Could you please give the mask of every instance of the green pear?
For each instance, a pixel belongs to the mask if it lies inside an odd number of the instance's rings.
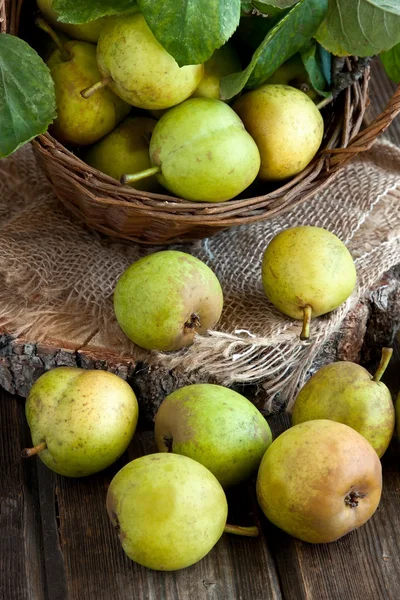
[[[260,157],[256,144],[244,128],[243,124],[233,110],[225,103],[216,99],[200,98],[192,98],[171,109],[159,120],[154,130],[150,145],[150,156],[154,169],[150,173],[159,173],[158,178],[160,183],[171,192],[182,198],[193,201],[222,202],[233,198],[249,186],[256,178],[260,165]],[[140,172],[135,175],[128,175],[121,180],[126,183],[135,181],[143,176]]]
[[[138,260],[127,269],[118,280],[114,293],[114,308],[116,317],[122,330],[134,343],[146,349],[166,351],[177,350],[193,343],[195,334],[203,334],[214,327],[221,315],[223,304],[223,294],[218,279],[210,268],[197,258],[179,251],[166,250],[154,253]]]
[[[312,100],[303,92],[293,87],[282,85],[270,85],[266,84],[245,94],[235,102],[233,107],[242,120],[247,130],[254,139],[259,149],[261,157],[260,179],[268,181],[276,181],[285,180],[301,172],[312,160],[320,147],[324,132],[324,124],[321,114]]]
[[[106,503],[109,516],[119,536],[123,550],[133,561],[151,569],[169,571],[185,568],[202,559],[215,545],[223,533],[227,517],[227,502],[223,489],[215,477],[202,465],[187,457],[174,454],[151,454],[134,460],[121,469],[112,480],[108,490]]]
[[[155,120],[145,117],[132,117],[126,119],[109,134],[89,149],[85,156],[85,161],[91,166],[119,181],[124,173],[133,171],[144,170],[151,167],[149,155],[149,145],[152,132],[156,124]],[[156,176],[140,180],[133,184],[135,188],[148,191],[155,191],[159,188]]]
[[[318,94],[312,86],[309,76],[304,66],[303,62],[299,53],[297,53],[279,67],[265,83],[270,84],[287,85],[298,89],[305,93],[313,100],[317,98]]]
[[[342,304],[352,293],[356,283],[356,272],[353,260],[345,245],[332,233],[322,228],[311,226],[301,226],[284,230],[274,237],[265,251],[262,264],[262,280],[266,296],[284,314],[303,321],[302,339],[308,339],[311,318],[330,312]]]
[[[194,97],[199,97],[220,99],[220,80],[226,76],[241,70],[241,63],[234,47],[229,42],[215,51],[211,57],[204,64],[204,74],[200,82],[192,95]]]
[[[114,374],[99,370],[93,371],[70,367],[59,367],[45,373],[33,385],[26,402],[26,415],[31,432],[34,447],[23,451],[24,458],[37,453],[45,465],[58,474],[70,477],[86,476],[103,470],[117,460],[127,448],[134,434],[138,418],[138,405],[135,394],[126,382]]]
[[[176,390],[163,401],[156,415],[155,422],[155,437],[158,449],[162,452],[172,452],[187,456],[201,463],[213,473],[223,487],[234,485],[250,477],[257,469],[264,453],[272,441],[271,431],[265,419],[255,406],[244,397],[230,389],[218,385],[206,384],[194,384]]]
[[[57,111],[57,118],[49,129],[51,134],[61,142],[76,145],[88,145],[94,143],[113,130],[118,123],[127,115],[131,107],[108,89],[101,90],[93,97],[87,100],[83,99],[80,94],[82,88],[95,82],[99,77],[96,58],[96,47],[92,44],[80,41],[70,41],[51,55],[47,62],[50,72],[55,84]]]
[[[395,426],[396,434],[397,439],[400,441],[400,392],[399,390],[395,403],[395,418],[396,422]]]
[[[53,26],[60,31],[65,33],[74,39],[95,43],[97,43],[102,28],[109,18],[107,17],[100,18],[83,24],[76,24],[64,23],[58,20],[58,14],[53,8],[53,0],[37,0],[37,4],[45,19]]]
[[[97,85],[83,91],[83,97],[90,97],[100,86],[109,85],[112,90],[124,100],[134,106],[150,110],[168,108],[181,102],[190,96],[196,88],[203,74],[203,65],[190,65],[179,67],[174,58],[161,46],[152,33],[145,20],[141,14],[129,14],[110,19],[101,32],[97,49],[97,57],[99,69],[103,79]]]
[[[379,504],[382,488],[382,471],[380,461],[375,451],[366,439],[347,425],[329,420],[315,420],[296,425],[283,433],[272,443],[263,457],[258,473],[256,490],[258,502],[266,517],[277,526],[296,538],[311,543],[325,543],[334,541],[362,525],[372,516]]]
[[[315,419],[328,419],[346,424],[356,430],[367,439],[376,451],[379,457],[383,456],[392,438],[395,422],[395,413],[390,391],[380,379],[391,357],[392,350],[384,348],[381,366],[373,378],[367,370],[357,364],[350,362],[338,362],[326,365],[316,372],[308,381],[297,396],[292,415],[292,424],[296,424]]]

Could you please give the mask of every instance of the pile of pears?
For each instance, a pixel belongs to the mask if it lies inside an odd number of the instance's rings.
[[[245,484],[254,490],[260,509],[272,523],[294,537],[309,543],[333,542],[367,522],[379,505],[382,489],[382,469],[380,459],[392,439],[397,413],[397,431],[400,436],[400,393],[394,408],[389,389],[380,381],[391,357],[392,350],[384,347],[380,364],[374,376],[359,365],[347,361],[328,364],[315,373],[300,391],[295,402],[291,427],[273,439],[270,427],[262,413],[245,397],[229,388],[212,384],[193,384],[179,388],[163,399],[154,420],[155,451],[126,463],[111,479],[105,498],[105,509],[126,555],[136,563],[155,570],[172,571],[189,567],[209,553],[224,533],[255,537],[259,535],[259,526],[227,523],[228,507],[226,489]],[[44,374],[34,383],[26,402],[26,413],[34,446],[23,450],[23,458],[37,454],[52,471],[67,477],[81,477],[96,473],[114,463],[128,447],[134,435],[138,419],[138,401],[129,384],[112,373],[60,366]]]
[[[242,70],[243,64],[231,41],[217,50],[205,64],[179,67],[176,61],[157,41],[141,13],[134,8],[119,16],[106,17],[81,25],[60,23],[50,0],[36,0],[42,15],[36,22],[51,37],[52,45],[45,58],[55,84],[57,117],[48,130],[59,141],[78,153],[90,166],[117,180],[141,190],[161,193],[165,190],[189,201],[222,202],[235,198],[250,186],[256,179],[272,182],[285,181],[299,173],[312,161],[320,146],[324,132],[324,122],[315,102],[316,94],[304,91],[304,85],[294,86],[285,84],[308,80],[298,55],[289,60],[263,85],[236,98],[232,107],[220,99],[220,78]]]

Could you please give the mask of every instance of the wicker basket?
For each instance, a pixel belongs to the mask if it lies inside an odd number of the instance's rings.
[[[360,132],[368,102],[368,89],[369,69],[362,77],[348,88],[330,105],[324,109],[324,115],[326,132],[321,149],[311,164],[300,174],[281,187],[271,190],[262,189],[262,195],[246,198],[241,198],[218,204],[191,202],[171,196],[139,191],[123,185],[87,165],[48,134],[37,137],[32,143],[38,159],[51,182],[56,194],[69,211],[91,228],[113,237],[145,244],[160,244],[180,242],[208,237],[226,228],[268,219],[284,213],[305,201],[327,185],[344,163],[357,154],[370,148],[378,135],[384,131],[400,111],[400,85],[384,111],[367,128]],[[16,34],[23,0],[0,0],[1,30]],[[352,70],[355,64],[354,59],[347,59],[346,68]]]

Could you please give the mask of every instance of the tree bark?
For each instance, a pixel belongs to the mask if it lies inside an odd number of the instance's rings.
[[[36,343],[19,338],[15,339],[11,334],[0,332],[0,385],[13,394],[26,397],[35,380],[46,371],[59,366],[70,366],[88,369],[100,369],[113,372],[129,382],[137,395],[142,414],[147,422],[151,422],[163,398],[179,387],[193,383],[216,383],[210,376],[193,373],[188,375],[178,371],[137,362],[133,357],[121,357],[105,348],[96,350],[76,349],[66,343],[56,345],[52,343]],[[369,296],[359,302],[355,308],[346,318],[340,330],[325,344],[314,362],[310,375],[325,364],[339,360],[346,360],[363,364],[373,369],[379,361],[382,346],[392,346],[396,332],[400,326],[400,265],[387,273],[370,292]],[[260,384],[248,386],[234,386],[239,392],[243,393],[262,410],[265,399],[265,392]]]

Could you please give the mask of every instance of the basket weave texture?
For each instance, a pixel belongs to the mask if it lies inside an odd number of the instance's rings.
[[[354,156],[370,148],[380,133],[384,132],[400,111],[400,85],[385,109],[368,127],[360,131],[368,104],[369,68],[362,77],[340,94],[336,100],[324,109],[325,135],[320,151],[312,162],[304,171],[284,185],[273,190],[265,183],[261,195],[236,199],[221,203],[191,202],[173,196],[139,191],[123,185],[106,175],[90,167],[47,133],[36,138],[32,143],[38,160],[51,182],[55,193],[67,209],[89,227],[109,236],[144,244],[167,244],[205,238],[229,227],[256,222],[281,215],[307,200],[326,187],[342,166]],[[23,0],[0,0],[0,30],[16,34]],[[346,68],[351,71],[356,67],[356,60],[352,58],[346,61]]]

